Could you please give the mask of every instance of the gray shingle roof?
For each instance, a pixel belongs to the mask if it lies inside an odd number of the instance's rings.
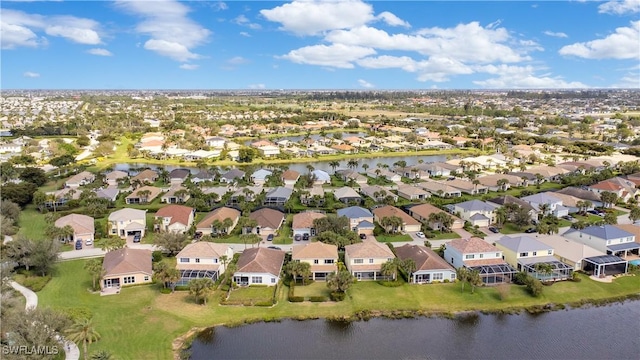
[[[373,217],[373,214],[368,210],[364,208],[357,206],[347,207],[349,208],[338,209],[337,211],[337,215],[340,216],[345,216],[348,218],[356,218],[369,217]]]
[[[524,252],[536,251],[545,250],[551,249],[551,247],[533,238],[528,236],[524,236],[512,237],[504,236],[495,243],[502,245],[507,248],[517,253]]]
[[[468,211],[492,211],[499,206],[496,205],[491,203],[487,203],[479,200],[471,200],[469,201],[468,201],[456,204],[456,206]]]
[[[626,237],[633,237],[633,234],[618,228],[612,225],[606,225],[602,226],[590,226],[581,230],[576,230],[581,232],[584,234],[608,240],[612,239],[616,239]]]

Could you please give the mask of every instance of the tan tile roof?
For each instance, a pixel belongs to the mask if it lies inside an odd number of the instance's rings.
[[[252,212],[249,216],[249,218],[256,220],[260,227],[275,229],[279,228],[284,218],[284,214],[280,211],[268,208],[263,208]]]
[[[462,254],[472,253],[495,252],[501,251],[494,246],[486,242],[482,239],[475,237],[467,239],[458,239],[452,240],[445,245],[448,247],[453,248],[458,250]]]
[[[387,205],[373,210],[373,214],[379,219],[387,217],[396,216],[402,219],[405,225],[418,225],[421,223],[400,209],[393,206]]]
[[[408,259],[412,259],[416,265],[416,270],[428,270],[445,269],[454,270],[453,267],[431,249],[421,245],[417,245],[405,244],[405,245],[395,248],[397,257],[403,260]]]
[[[105,271],[105,276],[115,276],[119,275],[141,273],[151,275],[152,273],[152,254],[150,250],[140,249],[124,248],[111,251],[104,255],[103,268]]]
[[[326,217],[326,215],[322,213],[314,212],[305,212],[303,213],[296,214],[293,216],[292,227],[293,229],[312,228],[314,220]]]
[[[421,204],[411,207],[410,210],[411,212],[416,214],[425,219],[429,219],[428,218],[430,214],[435,213],[446,212],[430,204]],[[447,213],[455,222],[462,221],[459,217]]]
[[[292,259],[338,259],[338,255],[337,246],[320,242],[310,242],[312,243],[301,245],[294,245],[292,248]]]
[[[149,180],[158,178],[158,174],[154,171],[149,169],[146,169],[141,172],[132,178],[132,180],[139,180],[143,181],[149,179]]]
[[[296,180],[300,177],[300,173],[294,170],[286,170],[282,175],[283,180]]]
[[[168,205],[158,210],[155,215],[157,217],[167,217],[171,218],[169,225],[176,223],[184,224],[185,225],[189,225],[189,220],[190,216],[194,209],[190,207],[182,205],[172,204],[173,205]]]
[[[364,240],[363,242],[345,246],[345,252],[351,259],[356,258],[394,258],[395,256],[386,244],[379,243],[375,240]]]
[[[160,188],[152,186],[142,186],[134,191],[134,192],[126,197],[127,198],[129,199],[134,198],[140,198],[139,194],[141,191],[148,190],[152,193],[148,196],[149,203],[150,202],[158,196],[162,191]]]
[[[632,224],[615,224],[617,225],[613,225],[613,226],[625,231],[626,231],[634,235],[635,235],[635,240],[636,242],[640,242],[640,226],[639,226]]]
[[[79,214],[70,214],[60,218],[55,221],[54,225],[59,228],[63,228],[67,225],[71,226],[76,234],[82,234],[93,233],[95,230],[94,223],[94,219],[90,216]]]
[[[209,228],[216,219],[222,222],[227,218],[231,219],[231,220],[235,221],[235,219],[239,218],[241,214],[238,210],[231,208],[226,207],[222,207],[216,209],[209,213],[197,224],[196,228],[200,229],[201,228]]]
[[[612,191],[619,191],[623,187],[610,181],[603,181],[601,182],[600,182],[590,186],[592,188],[601,190]]]
[[[197,242],[189,244],[176,255],[176,258],[219,258],[224,255],[229,247],[226,245],[210,242],[202,241]]]
[[[237,272],[248,273],[268,273],[277,276],[279,276],[283,264],[285,253],[282,251],[274,249],[262,248],[253,248],[249,249],[246,249],[240,256],[238,260],[237,267],[238,268]]]

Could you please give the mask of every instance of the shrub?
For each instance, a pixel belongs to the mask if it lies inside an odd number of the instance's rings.
[[[158,250],[152,252],[152,261],[155,262],[160,262],[162,259],[162,251]]]
[[[572,275],[571,279],[570,280],[574,282],[578,282],[582,281],[582,280],[581,276],[580,278],[577,272],[573,272]]]
[[[169,288],[161,288],[160,291],[160,293],[164,294],[168,294],[171,293],[171,289]]]
[[[450,280],[448,279],[444,279],[443,282],[446,283],[450,283]]]
[[[424,246],[428,248],[431,248],[432,246],[433,245],[429,242],[431,241],[425,240],[424,242]]]
[[[302,302],[306,299],[304,297],[300,296],[289,296],[288,300],[291,302]]]
[[[337,302],[342,301],[345,299],[346,295],[346,293],[342,292],[331,292],[330,297],[331,300]]]
[[[527,281],[527,278],[530,276],[525,272],[521,271],[517,273],[516,274],[513,279],[513,282],[518,285],[526,285]]]
[[[68,317],[75,321],[81,319],[91,319],[93,315],[90,309],[85,307],[75,307],[71,308],[68,308],[62,309],[62,313],[63,313]]]
[[[269,307],[273,305],[273,302],[271,301],[260,301],[255,303],[254,306],[258,306]]]
[[[532,277],[529,277],[527,281],[526,288],[527,290],[532,296],[537,297],[541,295],[543,290],[543,285],[539,280]]]
[[[328,298],[324,296],[310,296],[309,299],[309,301],[314,302],[324,302],[328,301]]]
[[[39,276],[27,276],[22,279],[21,280],[22,285],[30,289],[35,292],[42,290],[51,279],[51,275],[47,275],[43,277]]]
[[[500,300],[504,301],[505,300],[509,297],[510,291],[510,287],[508,284],[504,283],[501,284],[496,286],[495,288],[497,292],[500,299]]]

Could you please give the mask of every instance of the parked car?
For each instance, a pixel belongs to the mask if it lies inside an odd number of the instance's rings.
[[[499,229],[495,227],[489,227],[488,230],[494,233],[499,233]]]
[[[592,209],[590,210],[589,210],[586,212],[594,215],[599,215],[600,212],[598,210]]]
[[[137,234],[138,235],[134,235],[133,240],[134,243],[139,243],[141,240],[141,235]]]
[[[425,234],[422,232],[416,232],[416,236],[420,238],[425,238]]]
[[[195,232],[193,239],[195,240],[199,240],[203,235],[203,233],[199,231],[197,232]],[[138,236],[139,238],[139,235],[135,235]]]
[[[89,246],[93,245],[93,240],[89,239],[88,238],[85,242],[86,245]]]
[[[304,241],[308,241],[310,239],[310,235],[308,233],[304,233],[302,238]]]
[[[275,246],[268,246],[269,249],[279,250],[283,250],[279,247]]]
[[[274,235],[273,234],[269,234],[267,237],[267,241],[272,241],[274,239]]]
[[[294,236],[294,240],[297,241],[301,241],[302,239],[302,235],[300,234],[295,234]]]
[[[77,250],[81,250],[83,246],[82,241],[83,240],[77,240],[75,243],[75,249]]]
[[[573,221],[575,219],[572,216],[568,215],[564,216],[562,218],[569,221]]]
[[[359,234],[360,239],[364,240],[365,239],[367,238],[367,235],[365,234]]]
[[[534,227],[530,228],[529,228],[525,230],[525,233],[535,233],[537,231],[536,228],[532,228]]]

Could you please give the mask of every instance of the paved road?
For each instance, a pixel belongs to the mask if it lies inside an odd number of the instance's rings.
[[[19,292],[25,297],[26,303],[25,310],[31,310],[37,308],[38,302],[38,298],[36,293],[29,289],[19,284],[14,281],[10,281],[10,285]],[[78,360],[80,356],[79,349],[76,344],[70,341],[67,341],[63,338],[58,335],[57,334],[56,339],[63,345],[65,353],[65,360]]]

